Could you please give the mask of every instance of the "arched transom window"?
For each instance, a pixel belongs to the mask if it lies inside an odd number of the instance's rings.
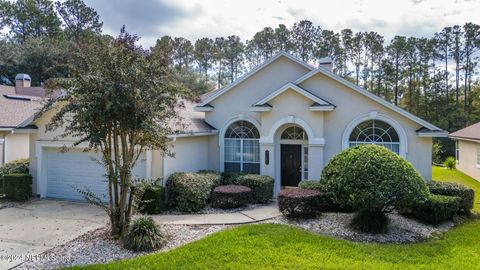
[[[256,127],[248,121],[238,121],[231,124],[226,130],[224,140],[224,171],[229,172],[237,172],[260,173],[260,155],[259,140],[260,136]]]
[[[304,130],[300,127],[294,126],[290,127],[288,127],[288,128],[284,130],[281,136],[281,139],[292,140],[308,140],[308,137]]]
[[[382,146],[398,154],[400,150],[400,142],[399,137],[396,131],[392,126],[385,122],[378,120],[368,120],[361,123],[354,128],[350,135],[349,140],[349,146],[352,147],[357,145],[366,144],[373,144]]]

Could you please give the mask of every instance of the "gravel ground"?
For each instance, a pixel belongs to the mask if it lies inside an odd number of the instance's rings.
[[[15,270],[46,269],[55,269],[69,266],[93,264],[110,262],[116,260],[131,258],[147,254],[144,252],[133,252],[123,248],[118,241],[111,239],[108,228],[101,228],[88,233],[61,246],[56,247],[42,254],[34,261],[28,261],[14,268]],[[167,241],[164,247],[156,252],[163,252],[185,244],[202,238],[212,233],[225,229],[230,226],[219,225],[211,226],[196,225],[194,226],[184,225],[161,225],[160,227],[167,237]]]
[[[390,221],[387,234],[370,234],[360,233],[349,228],[349,223],[353,217],[353,213],[322,213],[321,216],[315,219],[287,219],[284,217],[279,217],[267,222],[291,225],[321,234],[350,240],[358,242],[396,243],[409,243],[423,241],[435,235],[446,231],[456,224],[453,222],[446,222],[438,226],[426,225],[414,220],[406,218],[400,215],[393,213],[388,214]]]

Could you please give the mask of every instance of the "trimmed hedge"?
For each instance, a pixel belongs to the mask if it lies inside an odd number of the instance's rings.
[[[299,183],[298,187],[304,189],[308,189],[320,191],[322,195],[321,194],[320,205],[320,211],[325,212],[353,212],[353,208],[349,206],[343,205],[340,204],[335,202],[331,195],[323,191],[323,190],[322,186],[320,182],[315,180],[303,180]]]
[[[278,193],[278,204],[280,212],[285,216],[289,218],[311,218],[317,216],[319,213],[319,206],[321,198],[321,192],[316,190],[309,189],[293,188],[284,189]]]
[[[322,191],[322,187],[320,183],[320,181],[312,180],[303,180],[299,182],[298,187],[304,189],[308,189]]]
[[[29,172],[29,159],[18,159],[20,160],[15,160],[7,163],[2,166],[0,166],[0,194],[4,194],[4,186],[3,175],[10,174],[28,174]]]
[[[274,179],[269,176],[253,174],[240,174],[233,178],[233,183],[231,184],[238,185],[246,186],[251,189],[252,193],[251,200],[252,198],[252,203],[267,203],[271,201],[273,197]]]
[[[147,214],[158,214],[166,210],[166,191],[164,187],[156,185],[149,185],[145,190],[141,199],[139,208],[142,213]]]
[[[427,200],[416,205],[412,208],[412,212],[413,216],[422,221],[426,223],[435,224],[448,220],[451,220],[455,214],[459,211],[460,207],[460,197],[453,196],[437,195],[433,194],[429,196]]]
[[[173,174],[168,178],[167,185],[167,198],[170,206],[174,207],[177,210],[183,212],[195,212],[199,211],[205,207],[211,195],[212,189],[220,183],[220,175],[211,173],[190,173],[178,172]]]
[[[214,189],[212,193],[212,197],[211,204],[212,202],[212,207],[217,208],[227,209],[240,207],[246,205],[249,201],[251,190],[249,187],[237,185],[222,185],[224,186],[219,186]]]
[[[235,183],[237,178],[243,175],[245,175],[248,173],[234,172],[222,172],[221,175],[221,185],[231,185]]]
[[[465,214],[469,214],[474,205],[474,197],[475,195],[474,190],[460,183],[444,182],[431,181],[427,185],[429,189],[432,194],[440,195],[455,196],[459,197],[460,201],[459,209],[459,213]]]
[[[15,201],[27,201],[31,197],[32,193],[32,176],[29,174],[7,174],[3,175],[4,187],[4,191],[6,198]]]

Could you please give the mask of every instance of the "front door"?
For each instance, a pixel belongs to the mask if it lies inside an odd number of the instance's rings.
[[[281,144],[281,186],[297,186],[301,179],[301,170],[302,172],[301,163],[301,145],[297,145]]]

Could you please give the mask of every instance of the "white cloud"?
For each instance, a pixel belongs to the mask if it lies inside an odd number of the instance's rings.
[[[350,28],[355,31],[376,31],[385,36],[386,40],[390,40],[394,35],[430,36],[436,31],[440,31],[444,26],[472,22],[480,24],[480,0],[402,0],[393,1],[377,0],[337,0],[333,1],[283,0],[247,0],[243,1],[233,0],[222,1],[206,0],[178,0],[168,6],[170,12],[176,12],[171,21],[166,21],[159,18],[150,20],[152,24],[141,32],[142,43],[149,46],[154,44],[155,40],[162,35],[181,36],[194,40],[201,37],[213,37],[232,35],[238,35],[244,40],[252,37],[254,33],[266,26],[274,27],[281,23],[286,24],[289,28],[295,22],[302,19],[307,19],[324,28],[338,31],[344,28]],[[140,9],[123,12],[126,21],[131,22],[146,16]],[[113,19],[100,13],[108,31],[119,28],[118,26],[112,27],[113,22],[118,24],[119,18]],[[164,10],[149,10],[149,18],[156,13],[160,16],[165,16]],[[99,0],[88,2],[92,7],[101,6]],[[110,2],[114,7],[117,2],[113,0],[102,0]],[[163,9],[165,5],[158,4],[158,8]],[[139,2],[131,0],[133,4]],[[141,19],[141,23],[148,23]],[[164,1],[154,0],[162,3]]]

